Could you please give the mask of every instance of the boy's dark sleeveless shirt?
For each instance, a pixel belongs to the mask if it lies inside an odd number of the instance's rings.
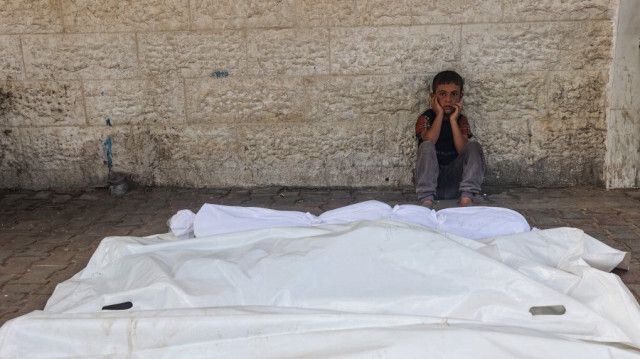
[[[442,120],[441,131],[437,142],[435,146],[439,165],[447,165],[458,156],[453,139],[452,131],[450,122],[447,120]],[[430,128],[435,118],[435,113],[431,108],[419,116],[416,122],[415,130],[419,146],[423,141],[420,135],[423,129]],[[466,116],[460,114],[457,122],[462,134],[467,136],[469,138],[473,137]]]

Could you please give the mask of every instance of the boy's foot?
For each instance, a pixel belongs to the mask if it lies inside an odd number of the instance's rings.
[[[427,199],[422,202],[421,205],[430,209],[434,209],[435,205],[434,201],[432,200]]]
[[[473,205],[473,201],[471,198],[467,197],[462,197],[458,205],[460,207],[464,207],[471,206]]]

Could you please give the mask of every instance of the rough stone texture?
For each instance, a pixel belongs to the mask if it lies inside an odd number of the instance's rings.
[[[604,19],[608,19],[612,17],[615,4],[615,0],[570,0],[566,1],[544,0],[531,1],[511,0],[506,0],[504,3],[504,20],[512,22],[529,21],[562,20]]]
[[[602,169],[605,150],[604,146],[605,136],[603,120],[599,119],[578,118],[573,120],[552,120],[534,121],[530,123],[532,136],[531,141],[531,147],[534,158],[534,168],[539,168],[540,174],[547,179],[556,178],[557,184],[567,185],[602,182]]]
[[[21,186],[21,180],[25,174],[25,165],[23,159],[20,141],[20,129],[0,126],[0,168],[3,168],[0,172],[0,183],[6,188],[16,188]]]
[[[31,127],[20,129],[20,140],[23,152],[22,157],[25,175],[22,184],[26,187],[45,188],[53,186],[67,187],[92,186],[106,183],[107,168],[103,141],[107,137],[105,131],[101,128],[72,126],[74,127]]]
[[[87,117],[90,125],[105,125],[108,118],[112,125],[137,124],[185,123],[184,98],[184,86],[181,80],[150,79],[146,80],[89,81],[85,83]]]
[[[300,75],[327,74],[329,70],[329,31],[321,28],[313,28],[310,29],[256,30],[250,31],[247,36],[248,57],[247,62],[248,72],[253,75]]]
[[[463,100],[464,112],[472,122],[480,128],[485,120],[508,120],[537,119],[542,118],[546,115],[548,99],[548,87],[546,75],[534,72],[526,73],[471,73],[467,78]]]
[[[440,69],[447,68],[457,61],[460,47],[459,26],[444,26],[383,27],[335,28],[331,30],[331,41],[332,73],[339,74],[378,74],[401,73],[425,73],[434,69]]]
[[[59,7],[50,0],[32,0],[28,1],[16,0],[3,0],[0,4],[0,34],[42,33],[61,32],[63,28],[62,23],[62,19],[59,12]]]
[[[329,122],[341,120],[350,120],[360,122],[364,128],[368,121],[384,121],[400,119],[410,119],[417,116],[420,110],[426,110],[420,107],[427,97],[426,82],[425,76],[346,76],[344,77],[319,77],[306,80],[304,84],[304,88],[309,106],[309,111],[305,114],[305,118],[315,121]]]
[[[549,83],[549,118],[553,119],[562,120],[569,118],[598,118],[601,122],[597,128],[604,130],[604,122],[606,102],[604,89],[606,88],[608,80],[607,72],[601,71],[589,71],[587,72],[570,72],[554,73]]]
[[[502,6],[502,0],[487,0],[479,1],[453,0],[440,2],[417,0],[408,0],[412,7],[412,11],[414,23],[422,24],[455,23],[491,23],[498,22],[502,19],[502,15],[499,10]],[[528,19],[524,19],[521,21],[528,21]]]
[[[69,32],[105,32],[142,31],[159,30],[163,31],[172,30],[189,30],[189,13],[188,8],[189,0],[159,0],[129,1],[107,0],[103,1],[87,0],[61,0],[65,30]]]
[[[133,126],[129,132],[121,131],[112,136],[114,170],[130,174],[135,182],[145,185],[187,185],[197,187],[206,187],[213,177],[217,183],[223,183],[227,186],[237,185],[239,180],[243,178],[242,173],[236,170],[238,154],[235,128],[227,125],[156,125],[152,126]]]
[[[364,20],[363,15],[357,5],[356,1],[315,0],[300,0],[297,5],[297,19],[300,24],[305,24],[309,26],[353,26],[362,25]]]
[[[510,149],[508,154],[521,158],[525,158],[532,155],[531,144],[531,139],[532,135],[530,130],[529,121],[520,119],[502,119],[472,120],[470,119],[475,140],[479,142],[483,147],[485,155],[491,157],[505,153],[504,149]]]
[[[416,117],[428,107],[429,82],[442,69],[457,69],[466,79],[464,109],[477,140],[484,145],[488,165],[487,184],[518,184],[549,186],[582,183],[629,183],[628,177],[637,178],[637,127],[636,78],[629,70],[609,71],[615,52],[619,63],[637,63],[637,39],[632,49],[613,43],[612,23],[622,5],[620,21],[636,23],[629,0],[544,0],[532,3],[512,0],[391,1],[375,0],[143,0],[134,2],[81,0],[32,1],[0,0],[0,102],[1,154],[0,161],[0,187],[36,188],[104,184],[106,173],[104,140],[112,139],[114,169],[128,173],[138,183],[197,187],[283,185],[318,186],[387,186],[410,185],[416,147],[413,128]],[[621,38],[637,36],[636,30],[619,25]],[[606,93],[612,83],[615,93]]]
[[[27,79],[54,79],[58,80],[79,79],[96,79],[129,78],[133,77],[138,73],[137,65],[135,36],[131,34],[75,34],[71,35],[32,35],[23,37],[23,49],[26,75]]]
[[[363,167],[381,167],[383,159],[384,127],[382,122],[366,128],[357,123],[314,122],[302,125],[294,124],[264,124],[259,132],[247,126],[238,128],[238,137],[244,140],[240,150],[240,155],[244,162],[255,167],[262,180],[280,182],[284,176],[285,183],[295,186],[313,178],[322,186],[335,185],[329,178],[330,171],[349,171]],[[303,171],[296,170],[283,172],[278,169],[283,167],[292,168],[302,168]],[[357,180],[369,182],[372,180],[357,176]]]
[[[177,77],[188,78],[208,76],[215,76],[215,72],[222,73],[227,72],[229,76],[244,75],[246,64],[246,48],[243,33],[236,31],[219,31],[208,33],[190,33],[186,32],[168,33],[151,33],[138,35],[138,48],[143,74],[150,77]]]
[[[399,119],[384,121],[384,156],[382,159],[382,165],[390,167],[403,169],[399,171],[395,170],[392,176],[396,178],[410,179],[412,175],[412,171],[405,171],[404,168],[408,168],[413,169],[415,166],[416,158],[417,140],[415,136],[415,127],[413,123]],[[400,181],[399,183],[412,183]]]
[[[461,64],[467,74],[480,71],[503,72],[579,70],[584,69],[595,69],[599,70],[607,68],[611,59],[611,25],[609,21],[584,21],[580,22],[555,22],[465,25],[462,28],[462,55]]]
[[[192,122],[211,122],[248,121],[255,123],[262,120],[274,121],[272,120],[285,121],[302,119],[304,102],[302,80],[298,78],[230,78],[208,78],[192,80],[187,80],[186,86],[188,119]]]
[[[292,0],[245,0],[241,1],[233,0],[196,0],[191,2],[191,16],[193,23],[192,28],[199,30],[211,29],[228,28],[234,27],[237,28],[248,27],[252,28],[275,27],[287,27],[296,25],[296,15],[295,6],[298,1]]]
[[[19,80],[24,78],[24,68],[22,60],[20,45],[20,38],[16,36],[0,36],[0,58],[4,60],[0,62],[0,81],[7,80],[13,80],[11,79]]]
[[[83,98],[81,83],[69,81],[53,82],[23,82],[13,81],[11,82],[0,82],[0,92],[10,94],[0,108],[0,125],[19,127],[31,126],[85,125],[84,115]]]

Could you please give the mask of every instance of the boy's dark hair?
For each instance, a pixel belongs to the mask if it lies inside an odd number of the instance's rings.
[[[462,93],[463,91],[464,81],[462,77],[455,71],[447,70],[448,71],[443,71],[439,73],[433,78],[432,85],[432,92],[435,92],[438,85],[447,84],[452,83],[459,86]]]

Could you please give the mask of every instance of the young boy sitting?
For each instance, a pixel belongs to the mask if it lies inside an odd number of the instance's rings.
[[[444,71],[437,74],[433,79],[430,100],[431,109],[424,112],[417,120],[415,128],[419,146],[418,150],[416,174],[416,192],[422,205],[430,208],[434,207],[435,199],[450,199],[459,198],[459,206],[468,206],[473,204],[474,196],[480,192],[485,168],[484,156],[480,144],[474,141],[468,141],[472,136],[467,118],[462,113],[463,106],[462,102],[464,81],[460,75],[453,71]]]

